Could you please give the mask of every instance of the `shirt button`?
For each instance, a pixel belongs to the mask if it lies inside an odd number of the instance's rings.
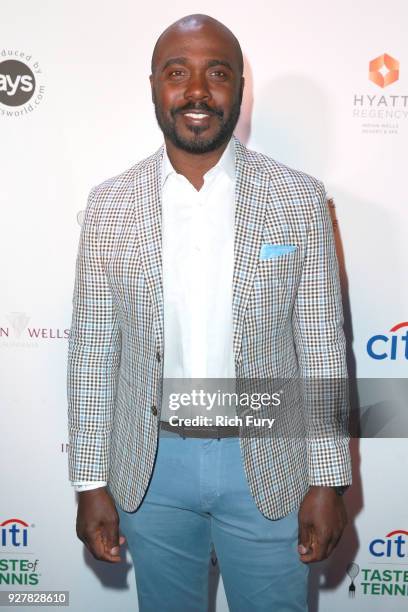
[[[152,414],[156,416],[157,414],[157,409],[155,405],[153,405],[152,404],[151,409]]]

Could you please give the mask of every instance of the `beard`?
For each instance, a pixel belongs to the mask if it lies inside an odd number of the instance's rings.
[[[158,124],[163,133],[170,141],[177,148],[193,154],[203,154],[216,150],[231,138],[240,115],[241,99],[238,98],[234,100],[229,116],[225,118],[223,109],[211,109],[205,103],[193,104],[189,104],[181,108],[175,109],[170,109],[170,118],[164,114],[155,99],[154,102],[155,113]],[[176,125],[177,114],[193,110],[209,113],[219,118],[219,126],[217,131],[209,138],[203,134],[207,128],[199,126],[187,126],[192,136],[189,138],[183,137],[179,132]]]

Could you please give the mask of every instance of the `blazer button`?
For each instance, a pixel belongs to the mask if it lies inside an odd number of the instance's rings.
[[[156,353],[156,358],[159,363],[161,360],[161,356],[159,352]]]
[[[154,404],[153,406],[152,404],[151,409],[152,414],[156,416],[157,414],[157,408]]]

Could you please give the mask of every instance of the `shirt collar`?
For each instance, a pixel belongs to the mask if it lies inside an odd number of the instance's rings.
[[[216,165],[209,169],[203,177],[209,177],[221,171],[225,172],[232,180],[235,178],[235,147],[233,139],[232,137]],[[161,186],[162,188],[167,178],[171,174],[177,174],[169,159],[165,145],[163,145],[164,149],[163,153],[161,173]]]

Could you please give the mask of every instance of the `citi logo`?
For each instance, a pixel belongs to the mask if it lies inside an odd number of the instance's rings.
[[[408,531],[402,530],[394,530],[386,535],[384,539],[381,538],[372,540],[369,545],[369,550],[370,554],[377,558],[385,557],[390,558],[394,556],[401,558],[408,556],[408,551],[406,546],[407,540],[403,537],[408,535]]]
[[[367,353],[372,359],[379,360],[386,360],[384,359],[396,360],[399,358],[404,358],[408,360],[408,329],[401,331],[404,328],[408,328],[408,322],[401,322],[392,327],[387,334],[377,334],[372,336],[367,343]]]
[[[17,518],[11,518],[0,523],[1,535],[1,546],[26,547],[28,544],[28,530],[29,524],[22,520]]]

